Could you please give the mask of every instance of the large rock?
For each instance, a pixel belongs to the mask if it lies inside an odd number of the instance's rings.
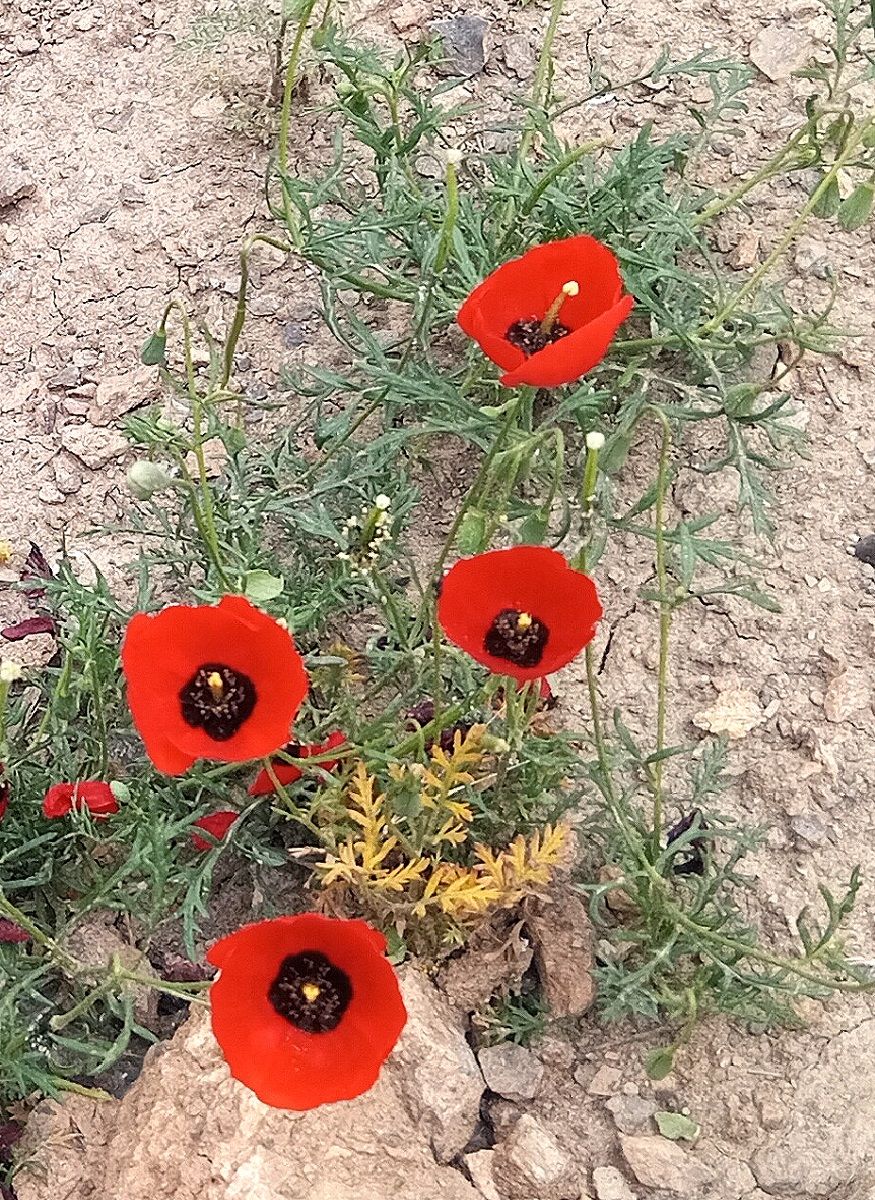
[[[427,1045],[437,1060],[418,1077],[424,1084],[435,1083],[440,1075],[439,1103],[454,1113],[431,1119],[430,1129],[452,1142],[461,1140],[463,1119],[471,1118],[476,1070],[460,1032],[428,1008],[430,984],[408,973],[404,994],[411,1014],[404,1056],[394,1056],[373,1089],[358,1099],[299,1114],[268,1108],[230,1075],[214,1041],[205,1012],[193,1016],[174,1039],[151,1051],[142,1075],[122,1101],[101,1103],[77,1096],[42,1103],[31,1117],[22,1146],[22,1165],[15,1180],[19,1200],[257,1200],[362,1200],[363,1196],[408,1200],[437,1195],[443,1200],[483,1200],[459,1171],[438,1164],[424,1134],[427,1110],[437,1097],[423,1094],[418,1104],[410,1104],[418,1084],[408,1076],[407,1060]],[[454,1095],[454,1074],[462,1062],[469,1071]]]
[[[872,1016],[857,1027],[832,1037],[816,1060],[816,1069],[806,1069],[796,1079],[792,1102],[787,1105],[786,1122],[754,1155],[750,1165],[759,1187],[772,1195],[795,1198],[801,1195],[819,1197],[843,1195],[843,1190],[865,1182],[875,1196],[875,1022]]]
[[[492,1167],[492,1174],[500,1196],[505,1200],[579,1200],[581,1193],[581,1177],[574,1159],[560,1146],[551,1133],[528,1113],[520,1117],[507,1138],[496,1147]]]
[[[542,897],[530,901],[526,910],[526,926],[533,940],[535,963],[551,1016],[556,1019],[581,1016],[593,1004],[596,992],[594,973],[594,936],[586,906],[578,893],[567,886],[561,886]]]
[[[637,1181],[647,1187],[681,1195],[686,1200],[695,1200],[704,1194],[713,1181],[713,1171],[675,1143],[658,1136],[620,1136],[620,1145],[622,1154]]]
[[[479,1119],[481,1099],[485,1085],[479,1066],[465,1039],[463,1027],[457,1014],[421,973],[409,969],[401,973],[402,990],[409,1017],[404,1033],[387,1067],[410,1115],[440,1161],[449,1162],[468,1144]]]

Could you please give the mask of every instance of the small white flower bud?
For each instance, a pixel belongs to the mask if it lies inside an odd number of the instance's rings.
[[[461,150],[457,148],[451,148],[446,151],[446,161],[448,165],[458,166],[463,160],[463,154]]]
[[[22,668],[18,663],[11,660],[3,660],[0,664],[0,682],[6,683],[10,683],[21,678],[23,673]]]
[[[127,474],[127,484],[129,489],[136,498],[142,500],[148,500],[156,493],[164,490],[171,485],[173,481],[172,477],[162,465],[146,460],[140,460],[131,465]]]
[[[374,503],[375,507],[382,511],[388,510],[391,505],[391,499],[386,495],[381,493],[375,497]]]
[[[600,432],[595,431],[587,434],[585,441],[588,450],[597,451],[601,450],[605,444],[605,436]]]

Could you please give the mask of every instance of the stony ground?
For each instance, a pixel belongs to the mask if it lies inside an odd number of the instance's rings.
[[[21,1200],[87,1200],[91,1195],[276,1198],[483,1196],[505,1200],[656,1200],[671,1196],[759,1200],[772,1196],[860,1200],[875,1195],[875,1009],[861,1001],[809,1006],[807,1031],[766,1037],[708,1022],[664,1085],[648,1082],[640,1062],[652,1035],[588,1024],[572,1041],[552,1035],[534,1053],[482,1061],[485,1082],[441,997],[421,989],[410,1045],[442,1046],[442,1070],[411,1082],[412,1050],[395,1063],[377,1092],[324,1118],[268,1115],[226,1077],[197,1021],[155,1059],[121,1106],[97,1110],[83,1101],[42,1113],[31,1134],[36,1158],[52,1165],[22,1182]],[[175,57],[174,47],[190,29],[189,4],[15,0],[0,11],[0,456],[4,492],[1,537],[57,551],[63,538],[74,555],[112,567],[108,543],[82,535],[117,516],[125,446],[115,424],[122,413],[155,397],[152,375],[136,366],[137,350],[165,301],[179,287],[218,325],[235,289],[240,232],[259,223],[265,149],[255,136],[267,56]],[[872,656],[875,630],[872,572],[846,552],[858,534],[875,530],[875,441],[868,409],[873,372],[875,248],[868,233],[821,236],[815,227],[789,258],[786,295],[803,306],[825,294],[828,268],[840,281],[836,318],[859,333],[837,358],[806,360],[790,379],[811,451],[777,479],[780,530],[766,576],[784,611],[766,615],[720,601],[681,616],[673,677],[676,731],[689,737],[723,695],[742,689],[750,730],[735,748],[731,804],[747,821],[772,825],[767,854],[758,861],[759,893],[768,928],[780,937],[821,879],[838,886],[872,843],[875,772]],[[818,5],[794,0],[776,9],[758,0],[655,0],[646,13],[618,0],[573,0],[557,40],[560,90],[584,94],[593,67],[614,80],[635,75],[667,41],[677,57],[705,46],[754,59],[761,70],[740,140],[728,139],[713,175],[729,181],[764,159],[795,120],[804,85],[786,77],[826,33]],[[272,395],[279,363],[318,351],[314,305],[300,279],[266,256],[258,269],[240,379],[255,398]],[[654,698],[656,629],[634,598],[649,566],[632,555],[607,562],[604,581],[613,637],[602,678],[608,700],[644,717]],[[543,11],[494,3],[478,7],[486,23],[486,66],[458,91],[479,99],[528,86],[544,23]],[[644,121],[671,122],[690,91],[669,88],[621,94],[568,115],[569,137],[625,136]],[[727,222],[720,248],[741,272],[757,262],[800,193],[785,187],[762,200],[747,227]],[[447,12],[416,0],[353,11],[352,27],[383,42],[406,38]],[[734,481],[681,472],[673,497],[681,512],[732,504]],[[688,1109],[703,1131],[692,1148],[658,1137],[653,1112]],[[572,723],[586,714],[580,669],[572,666],[562,682],[563,712]],[[856,917],[855,938],[864,949],[875,941],[871,887]],[[481,1100],[494,1135],[472,1144]],[[15,600],[0,592],[0,616],[16,615]],[[374,1190],[360,1188],[363,1161]],[[442,1072],[457,1086],[437,1090]]]

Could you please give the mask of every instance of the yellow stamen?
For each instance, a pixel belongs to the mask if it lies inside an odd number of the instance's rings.
[[[532,626],[533,618],[529,613],[523,612],[519,614],[517,621],[517,626],[519,630],[527,630]]]
[[[312,1003],[321,995],[321,990],[319,986],[313,983],[306,983],[302,985],[301,991],[308,1003]]]
[[[212,671],[207,678],[207,682],[213,698],[217,702],[223,698],[224,694],[224,682],[220,673],[216,671]]]
[[[545,336],[550,334],[557,320],[566,298],[578,296],[580,289],[579,284],[573,280],[565,283],[557,297],[551,305],[540,324],[539,331]]]

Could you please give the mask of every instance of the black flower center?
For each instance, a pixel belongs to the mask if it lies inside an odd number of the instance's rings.
[[[253,712],[257,697],[253,682],[249,677],[223,664],[207,663],[200,666],[192,677],[180,690],[179,697],[183,718],[190,726],[203,729],[215,741],[226,741],[232,737]]]
[[[268,999],[277,1013],[306,1033],[321,1033],[333,1031],[343,1018],[353,995],[352,983],[346,973],[336,966],[321,951],[311,950],[288,956],[282,961],[279,971],[268,992]]]
[[[523,352],[528,357],[566,336],[572,331],[559,321],[555,321],[549,332],[543,332],[539,319],[533,318],[517,321],[509,327],[505,336],[508,341]]]
[[[549,629],[542,621],[530,614],[514,609],[504,609],[495,617],[484,638],[484,650],[493,656],[507,660],[520,667],[534,667],[540,663],[549,637]]]

